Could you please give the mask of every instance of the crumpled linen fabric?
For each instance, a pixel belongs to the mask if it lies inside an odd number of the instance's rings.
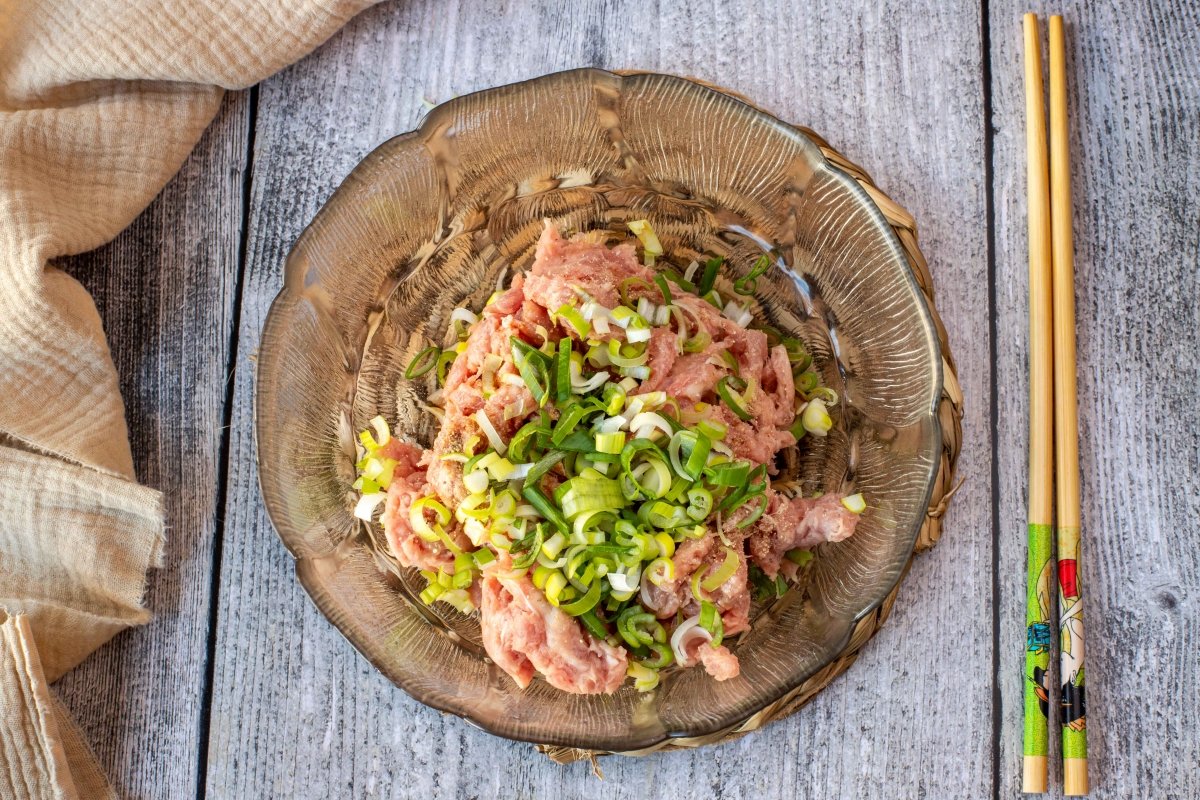
[[[224,91],[253,85],[312,50],[373,0],[312,0],[223,3],[212,0],[0,0],[0,784],[0,797],[66,800],[116,797],[77,728],[48,686],[119,631],[150,620],[143,600],[148,570],[162,563],[164,524],[160,495],[137,483],[116,375],[95,305],[81,284],[53,265],[54,259],[94,249],[112,239],[137,216],[178,170],[218,110]]]

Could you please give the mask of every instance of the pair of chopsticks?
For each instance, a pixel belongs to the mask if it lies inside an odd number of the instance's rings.
[[[1024,693],[1023,792],[1040,794],[1047,790],[1048,715],[1051,694],[1047,670],[1052,646],[1051,616],[1057,583],[1060,637],[1060,711],[1064,795],[1084,795],[1088,791],[1084,694],[1084,651],[1081,586],[1079,572],[1080,518],[1073,251],[1063,17],[1051,16],[1049,22],[1049,158],[1042,78],[1041,47],[1037,15],[1024,15],[1029,261],[1029,384],[1030,392],[1026,660]],[[1057,512],[1057,560],[1051,553],[1051,535]]]

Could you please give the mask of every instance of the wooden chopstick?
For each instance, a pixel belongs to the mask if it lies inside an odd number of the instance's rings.
[[[1088,794],[1086,722],[1084,694],[1084,634],[1082,612],[1082,591],[1078,564],[1080,541],[1080,510],[1073,245],[1064,36],[1062,16],[1049,17],[1050,202],[1051,206],[1053,333],[1057,572],[1059,580],[1060,660],[1060,715],[1065,796]]]
[[[1051,643],[1050,614],[1055,585],[1051,547],[1053,516],[1053,403],[1051,265],[1050,217],[1046,131],[1040,41],[1037,15],[1029,13],[1024,16],[1024,42],[1029,260],[1029,470],[1027,532],[1027,639],[1025,653],[1023,763],[1023,792],[1044,793],[1047,785],[1049,677],[1047,673]]]

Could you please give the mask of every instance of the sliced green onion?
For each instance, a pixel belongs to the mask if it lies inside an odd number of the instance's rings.
[[[618,510],[624,506],[624,500],[619,484],[616,480],[600,477],[589,479],[579,476],[565,482],[560,489],[566,487],[561,496],[562,513],[568,519],[573,519],[579,515],[588,512]]]
[[[670,267],[665,267],[663,271],[668,279],[685,291],[694,293],[696,288],[694,283],[689,280]]]
[[[574,452],[584,453],[589,455],[595,452],[593,439],[586,432],[577,430],[566,437],[557,445],[558,449]]]
[[[815,372],[809,371],[805,371],[798,375],[794,375],[795,388],[797,392],[806,395],[816,389],[819,383],[819,377]]]
[[[723,626],[723,621],[715,605],[709,602],[702,602],[700,618],[698,624],[712,636],[710,644],[714,648],[720,646],[723,640],[724,631]]]
[[[405,371],[405,378],[411,380],[424,375],[434,368],[442,351],[438,346],[431,346],[424,349],[417,354],[408,365]]]
[[[672,426],[667,418],[656,412],[648,412],[644,411],[636,414],[629,422],[629,427],[634,433],[637,438],[650,439],[658,430],[668,437],[673,435],[674,431]]]
[[[687,491],[688,502],[687,515],[698,523],[708,517],[713,507],[713,498],[711,492],[700,486],[694,486]]]
[[[684,341],[683,346],[684,351],[690,353],[701,352],[711,344],[712,340],[710,334],[705,331],[699,331],[696,335]]]
[[[656,586],[660,586],[675,579],[676,572],[674,562],[668,557],[659,557],[650,562],[644,570],[643,575],[649,579],[651,583]]]
[[[667,450],[672,467],[680,478],[694,480],[696,476],[689,473],[683,463],[683,459],[689,456],[694,447],[697,440],[697,434],[687,430],[682,430],[672,434]]]
[[[386,499],[386,493],[382,492],[376,492],[362,495],[356,504],[353,513],[354,517],[370,522],[372,518],[374,510]]]
[[[749,295],[756,291],[757,278],[764,274],[771,265],[771,256],[767,253],[763,253],[755,262],[748,273],[743,277],[734,281],[734,291],[742,295]]]
[[[599,619],[593,609],[582,612],[579,616],[579,618],[589,632],[598,639],[603,640],[608,637],[609,632],[604,622]]]
[[[565,535],[570,535],[570,527],[560,511],[554,506],[542,490],[537,486],[527,481],[522,490],[522,494],[539,513]]]
[[[740,378],[732,375],[726,375],[719,380],[716,387],[717,392],[721,399],[740,420],[745,421],[753,420],[745,400],[740,392],[745,390],[747,386],[746,382]]]
[[[761,518],[769,503],[769,499],[766,494],[758,494],[751,498],[747,498],[745,502],[751,502],[755,503],[755,507],[749,516],[737,524],[737,528],[744,528],[756,522]]]
[[[567,541],[566,537],[560,532],[556,532],[548,539],[543,544],[541,550],[547,558],[556,559],[562,551]]]
[[[825,403],[819,399],[812,399],[805,407],[801,415],[803,426],[807,432],[817,436],[825,436],[832,429],[833,421],[827,411]]]
[[[810,399],[819,399],[828,406],[832,406],[838,404],[838,395],[836,391],[831,388],[823,386],[819,386],[811,390],[810,395]]]
[[[544,542],[545,528],[541,525],[537,525],[532,532],[519,541],[513,543],[509,552],[513,557],[512,566],[517,569],[526,569],[536,561]],[[525,555],[516,555],[521,552]]]
[[[695,427],[699,433],[711,440],[723,440],[728,431],[727,425],[718,421],[706,420],[700,420]]]
[[[642,513],[641,509],[645,509],[644,515],[647,523],[657,528],[666,529],[672,529],[686,524],[690,521],[684,508],[661,500],[644,503],[638,513]]]
[[[545,354],[516,338],[511,337],[513,360],[523,381],[536,401],[541,405],[548,398],[550,379]]]
[[[436,541],[438,536],[425,518],[424,513],[427,509],[435,515],[437,525],[444,526],[450,523],[452,513],[434,497],[424,497],[412,502],[409,511],[409,523],[414,532],[428,541]]]
[[[553,430],[551,441],[554,445],[558,445],[574,432],[579,423],[588,415],[590,409],[581,403],[576,403],[565,409],[563,411]]]
[[[703,297],[711,292],[715,283],[718,271],[724,261],[724,257],[716,257],[706,261],[704,265],[704,270],[700,279],[697,283],[697,294]]]
[[[544,591],[547,599],[553,606],[559,606],[561,597],[564,591],[567,587],[567,579],[562,573],[556,570],[551,572],[546,580]]]
[[[740,560],[736,552],[731,548],[725,548],[725,558],[721,565],[709,575],[700,581],[700,587],[706,591],[714,591],[730,579],[737,571]]]
[[[503,440],[485,412],[485,409],[481,408],[472,416],[479,426],[496,452],[502,455],[506,453],[507,448]]]
[[[634,648],[650,645],[655,642],[664,642],[666,638],[663,626],[657,621],[653,615],[647,612],[639,605],[634,605],[629,607],[618,616],[617,621],[618,634]]]
[[[463,588],[458,588],[442,593],[437,599],[441,602],[448,603],[461,613],[469,615],[476,610],[474,605],[469,596]]]
[[[671,305],[673,302],[673,297],[666,278],[661,273],[655,275],[654,280],[656,284],[659,288],[663,298],[664,305]]]
[[[802,567],[807,565],[814,557],[812,551],[801,549],[795,549],[786,551],[785,556],[789,561]]]
[[[718,487],[742,487],[747,483],[751,469],[751,463],[744,461],[732,461],[709,466],[704,470],[709,482]]]
[[[445,350],[438,357],[436,366],[437,372],[437,381],[440,386],[445,384],[449,369],[456,359],[458,354],[453,350]]]
[[[784,347],[787,353],[789,361],[794,368],[805,369],[811,362],[811,357],[802,341],[792,337],[783,337],[780,342]]]
[[[624,446],[626,438],[625,432],[620,431],[609,433],[597,433],[595,436],[595,444],[597,452],[608,454],[620,454]]]
[[[639,692],[647,692],[651,691],[657,687],[659,683],[659,672],[632,660],[627,663],[626,675],[634,679],[634,687]]]
[[[555,403],[562,404],[567,402],[571,396],[572,386],[570,370],[571,362],[571,343],[569,338],[565,337],[559,341],[556,365],[555,388]]]
[[[539,421],[531,421],[518,430],[510,440],[508,444],[508,455],[517,463],[527,462],[530,457],[530,448],[536,435],[543,430]]]
[[[720,351],[719,356],[729,370],[735,375],[740,376],[740,365],[733,353],[726,349]]]
[[[570,329],[574,331],[580,339],[586,338],[591,330],[591,323],[583,317],[579,310],[569,305],[564,304],[557,309],[552,315],[552,319],[565,321]]]
[[[506,458],[502,457],[497,459],[488,465],[487,469],[493,480],[500,481],[505,481],[511,478],[516,471],[516,466]]]
[[[601,594],[601,582],[598,578],[592,581],[586,593],[577,600],[561,607],[563,611],[572,616],[579,616],[585,613],[592,611],[599,602]]]
[[[363,494],[371,494],[383,492],[384,487],[379,483],[374,480],[361,476],[352,483],[352,488]]]
[[[860,492],[843,498],[840,503],[849,511],[856,514],[860,514],[864,512],[866,508],[866,503],[864,497]]]
[[[532,466],[526,476],[525,481],[527,485],[536,485],[540,479],[556,465],[564,459],[567,454],[564,450],[552,450],[544,456]]]
[[[703,434],[697,434],[694,444],[684,467],[687,474],[692,480],[699,480],[707,461],[712,445],[711,440]]]
[[[607,346],[607,353],[611,363],[619,367],[633,367],[645,365],[648,359],[648,353],[645,347],[640,347],[631,344],[622,346],[621,342],[616,339],[609,339]]]
[[[652,440],[641,438],[635,438],[624,446],[621,455],[621,464],[623,472],[643,496],[650,497],[654,496],[651,489],[639,483],[632,466],[633,459],[641,453],[645,452],[656,457],[665,464],[666,459],[660,448]],[[664,492],[669,486],[664,488]]]
[[[629,230],[637,236],[643,246],[645,253],[653,258],[663,254],[663,248],[657,235],[647,219],[631,221],[627,223]]]
[[[610,416],[614,416],[620,413],[624,406],[627,396],[627,392],[621,385],[614,383],[605,384],[603,395],[605,406],[604,412]]]
[[[654,641],[647,644],[646,646],[653,654],[653,658],[643,659],[639,663],[651,669],[655,670],[664,668],[674,662],[674,655],[670,646],[662,642]]]
[[[490,481],[486,470],[480,469],[476,469],[469,472],[464,472],[462,480],[464,486],[470,494],[474,495],[484,492],[487,488]]]

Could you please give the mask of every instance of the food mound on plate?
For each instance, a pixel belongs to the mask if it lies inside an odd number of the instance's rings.
[[[715,288],[723,260],[694,261],[684,272],[653,268],[663,249],[647,221],[628,224],[643,246],[643,263],[632,241],[610,248],[586,236],[565,239],[547,222],[529,274],[516,273],[507,290],[494,294],[480,314],[459,307],[450,317],[449,348],[427,347],[407,365],[406,379],[437,378],[441,386],[429,398],[441,425],[432,447],[424,450],[392,436],[382,417],[361,434],[357,516],[371,521],[378,506],[390,553],[401,566],[417,568],[428,582],[420,598],[427,603],[444,602],[479,618],[486,653],[523,689],[537,674],[560,691],[611,694],[630,676],[639,691],[654,689],[665,667],[701,665],[717,681],[739,675],[739,660],[725,643],[748,627],[751,598],[780,594],[810,558],[813,546],[850,537],[865,506],[862,495],[806,498],[772,485],[776,454],[806,435],[824,436],[833,424],[828,412],[838,395],[822,385],[802,342],[755,326],[746,297],[773,261],[767,253],[721,297]]]

